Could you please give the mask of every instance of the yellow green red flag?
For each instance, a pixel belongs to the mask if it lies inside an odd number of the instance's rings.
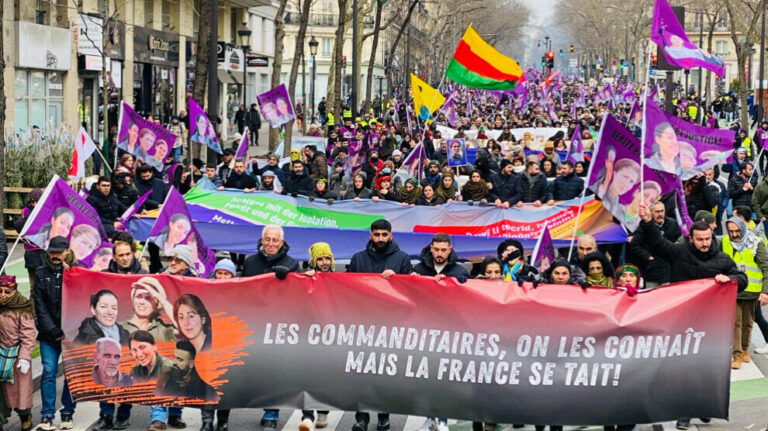
[[[506,90],[513,89],[521,79],[522,71],[518,64],[512,59],[503,55],[482,39],[470,24],[459,42],[447,69],[445,75],[457,83],[473,88],[497,90]]]

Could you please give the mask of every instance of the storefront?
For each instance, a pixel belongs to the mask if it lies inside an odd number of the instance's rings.
[[[134,67],[133,71],[134,83],[134,110],[145,116],[151,116],[164,124],[170,123],[170,117],[179,110],[176,104],[176,78],[179,61],[179,36],[175,34],[153,30],[145,27],[134,27]]]
[[[234,123],[234,117],[242,102],[244,57],[242,49],[226,45],[220,42],[218,54],[218,67],[217,74],[220,85],[219,91],[222,96],[222,103],[221,110],[225,115],[225,124],[229,127],[223,131],[225,139],[236,130]]]
[[[41,25],[29,22],[15,21],[17,44],[14,85],[14,101],[13,128],[17,131],[26,131],[34,127],[47,131],[58,127],[62,124],[63,106],[63,76],[70,69],[72,46],[72,38],[68,29]]]
[[[107,112],[107,118],[110,128],[117,125],[119,114],[119,106],[122,95],[122,69],[125,56],[124,40],[125,26],[123,22],[116,22],[108,26],[104,35],[103,20],[97,16],[79,14],[77,34],[78,57],[78,122],[90,135],[101,142],[104,138],[104,133],[102,119],[104,110],[103,105],[103,91],[106,90],[109,97],[109,102]],[[107,73],[108,82],[104,83],[100,73],[105,65]],[[102,51],[106,51],[106,66],[102,56]]]

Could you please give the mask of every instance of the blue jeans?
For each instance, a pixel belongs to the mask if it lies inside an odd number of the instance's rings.
[[[114,418],[115,410],[115,404],[113,403],[99,402],[100,410],[100,416],[105,416],[110,418]],[[117,410],[117,420],[125,420],[130,418],[131,411],[132,405],[130,404],[121,403]]]
[[[180,147],[172,148],[171,154],[175,163],[178,163],[181,155],[182,149],[181,145]]]
[[[182,417],[182,408],[178,407],[166,407],[152,406],[150,410],[150,422],[159,421],[163,423],[167,423],[167,416],[176,417]]]
[[[40,382],[41,388],[41,397],[42,401],[41,414],[41,418],[54,418],[56,411],[56,379],[58,368],[58,361],[61,354],[61,344],[57,342],[40,341],[40,352],[43,369]],[[76,406],[72,399],[66,379],[65,379],[61,397],[62,408],[60,414],[65,415],[73,415]]]

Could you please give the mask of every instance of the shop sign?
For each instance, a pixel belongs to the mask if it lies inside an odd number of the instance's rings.
[[[69,29],[60,28],[21,21],[15,21],[17,42],[16,47],[16,66],[22,68],[30,68],[46,70],[57,70],[62,71],[69,70],[71,62],[72,44],[72,36]]]

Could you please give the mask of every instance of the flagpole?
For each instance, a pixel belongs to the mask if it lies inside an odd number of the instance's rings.
[[[108,162],[102,153],[98,146],[94,145],[96,151],[104,162],[106,166],[110,173],[114,172],[113,171],[113,169],[109,166]]]
[[[172,187],[171,185],[171,190],[168,191],[158,214],[152,227],[154,227],[154,225],[159,217],[162,211],[166,206],[167,205],[165,205],[170,195],[170,191],[174,189],[173,185]],[[139,256],[137,260],[140,262],[146,251],[148,247],[149,241],[149,236],[145,241],[145,243]],[[152,229],[151,227],[150,232],[151,234]]]
[[[641,144],[640,159],[640,192],[641,200],[644,200],[644,177],[645,157],[645,153],[647,122],[646,111],[647,113],[647,99],[650,76],[650,63],[651,55],[650,50],[651,44],[649,40],[646,56],[646,72],[645,83],[643,93],[643,115]]]
[[[4,274],[4,270],[17,246],[22,236],[23,235],[19,234],[16,239],[12,246],[12,247],[5,260],[0,268],[0,274]]]

